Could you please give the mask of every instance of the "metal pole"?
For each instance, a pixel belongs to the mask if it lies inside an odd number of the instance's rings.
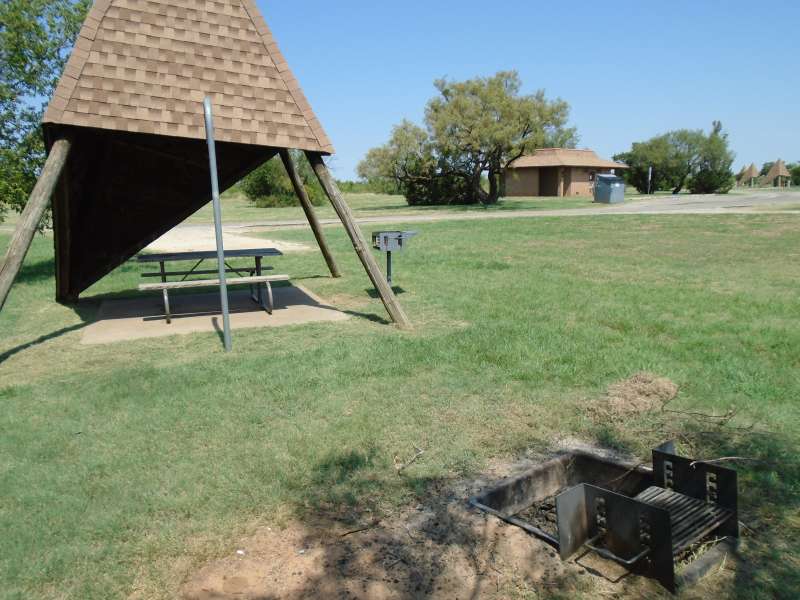
[[[648,183],[647,190],[648,196],[651,192],[651,188],[652,174],[653,169],[651,165],[648,170]]]
[[[387,282],[391,287],[392,283],[392,252],[387,250]]]
[[[220,294],[223,322],[224,343],[226,352],[230,352],[232,347],[230,328],[229,307],[226,279],[223,238],[221,224],[221,212],[216,155],[214,136],[213,120],[211,99],[207,96],[204,101],[205,123],[209,156],[215,231],[220,287]]]

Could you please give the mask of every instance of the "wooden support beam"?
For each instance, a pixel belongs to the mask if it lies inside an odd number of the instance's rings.
[[[71,293],[70,286],[70,265],[72,244],[71,239],[71,230],[72,222],[71,213],[72,209],[71,200],[73,193],[73,184],[71,180],[74,175],[73,170],[75,166],[74,161],[66,168],[70,173],[69,177],[66,170],[51,199],[55,261],[56,301],[63,304],[73,304],[77,302],[77,295]]]
[[[357,254],[369,277],[378,292],[387,311],[392,319],[400,328],[411,329],[411,324],[408,318],[380,269],[360,229],[355,222],[352,213],[325,164],[321,154],[314,152],[306,151],[306,155],[320,182],[345,228]]]
[[[53,194],[68,157],[71,143],[68,139],[62,138],[54,143],[41,174],[19,219],[6,254],[4,261],[0,267],[0,309],[2,309],[12,285],[23,263],[43,214]]]
[[[320,223],[314,211],[309,197],[289,151],[285,149],[280,149],[280,155],[293,186],[295,192],[305,213],[315,237],[333,278],[338,278],[342,276],[328,245]]]

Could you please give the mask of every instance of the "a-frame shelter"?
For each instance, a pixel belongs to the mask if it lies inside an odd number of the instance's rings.
[[[768,184],[780,187],[785,187],[791,179],[791,174],[788,170],[783,160],[778,159],[773,165],[767,174],[764,179]]]
[[[751,187],[753,187],[754,180],[758,177],[759,171],[753,162],[750,166],[743,170],[739,180],[741,184],[747,184]]]
[[[47,203],[52,198],[58,301],[75,302],[79,294],[211,200],[202,103],[207,94],[213,102],[220,185],[222,191],[277,154],[281,156],[333,277],[340,275],[288,150],[303,150],[344,226],[363,265],[392,319],[400,326],[410,325],[322,158],[334,150],[253,0],[97,0],[90,10],[42,122],[49,158],[20,220],[0,272],[0,308],[16,275]]]

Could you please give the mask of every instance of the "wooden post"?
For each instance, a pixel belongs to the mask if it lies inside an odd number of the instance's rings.
[[[378,292],[385,307],[390,316],[399,327],[405,329],[411,328],[411,324],[379,267],[351,212],[320,154],[315,152],[306,151],[306,155],[320,182],[341,220],[353,244],[355,250],[370,279]]]
[[[3,263],[0,267],[0,309],[2,309],[14,280],[19,272],[46,207],[52,196],[68,157],[71,144],[69,140],[62,138],[54,143],[41,174],[23,210],[14,232]]]
[[[311,202],[289,151],[285,149],[280,149],[280,155],[282,160],[296,193],[329,269],[332,277],[337,278],[341,277],[341,273],[329,248],[320,223],[315,213]]]
[[[51,200],[55,257],[56,301],[63,304],[73,304],[77,302],[77,295],[72,290],[70,286],[71,238],[71,229],[72,223],[70,202],[72,193],[70,177],[62,177],[60,183],[57,187]],[[74,163],[70,168],[74,170]]]

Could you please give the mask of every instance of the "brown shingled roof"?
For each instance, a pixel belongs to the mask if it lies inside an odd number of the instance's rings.
[[[214,103],[215,131],[218,141],[271,147],[303,149],[329,154],[334,151],[253,0],[97,0],[89,13],[43,120],[45,124],[76,126],[204,140],[202,100],[208,93]]]
[[[533,155],[523,156],[511,163],[510,168],[571,166],[578,167],[615,168],[629,168],[624,164],[602,159],[592,150],[584,149],[544,148],[536,150]]]
[[[758,177],[759,171],[753,162],[751,165],[745,169],[743,171],[741,175],[741,179],[747,181],[753,178]]]

